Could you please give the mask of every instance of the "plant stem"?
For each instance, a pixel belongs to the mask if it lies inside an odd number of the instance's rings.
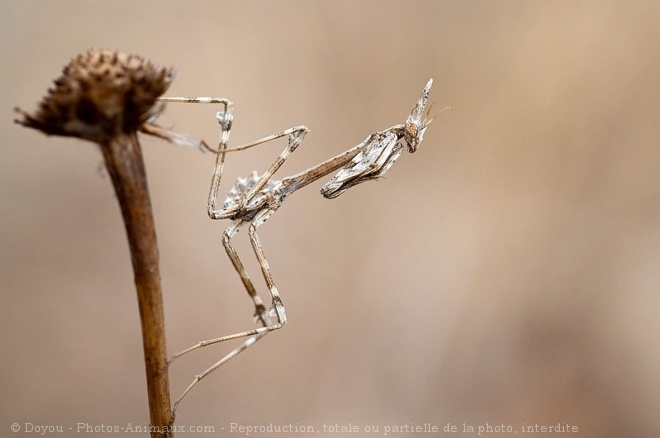
[[[154,222],[141,148],[135,132],[117,135],[108,143],[101,146],[106,166],[111,178],[121,209],[129,243],[139,306],[146,373],[152,438],[161,437],[171,437],[168,428],[173,422],[170,400],[163,304],[159,270],[159,256]]]

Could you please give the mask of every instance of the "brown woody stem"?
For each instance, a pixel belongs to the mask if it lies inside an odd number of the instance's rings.
[[[145,363],[152,438],[161,437],[171,437],[168,428],[173,422],[170,400],[163,304],[159,270],[159,256],[154,222],[141,148],[135,131],[115,137],[107,144],[101,146],[106,166],[111,178],[121,209],[129,243],[139,306]]]

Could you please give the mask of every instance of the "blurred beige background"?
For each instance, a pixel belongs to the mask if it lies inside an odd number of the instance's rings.
[[[3,103],[0,202],[1,373],[0,434],[8,437],[10,424],[115,426],[144,425],[148,419],[138,315],[124,230],[108,177],[94,145],[71,139],[50,138],[12,123],[14,105],[31,111],[71,57],[93,46],[133,52],[180,71],[168,95],[228,97],[236,102],[232,144],[237,145],[301,123],[313,130],[279,174],[293,174],[361,142],[370,132],[403,122],[429,77],[435,78],[431,99],[454,109],[435,120],[416,155],[403,154],[384,181],[361,185],[330,202],[318,194],[322,181],[294,195],[259,232],[291,323],[253,347],[193,389],[178,411],[177,424],[229,430],[230,424],[314,426],[354,424],[366,437],[365,426],[423,425],[483,426],[576,425],[582,437],[649,437],[659,431],[660,305],[660,8],[659,2],[298,1],[266,2],[2,1],[0,14]],[[199,340],[251,328],[251,305],[219,242],[227,222],[210,221],[205,210],[213,157],[145,137],[143,142],[159,235],[169,352],[179,351]],[[193,137],[216,141],[215,107],[170,104],[161,122]],[[232,345],[220,345],[181,359],[171,370],[173,397]],[[263,169],[285,148],[282,142],[228,157],[225,191],[236,176]],[[266,292],[243,232],[234,241],[262,291]]]

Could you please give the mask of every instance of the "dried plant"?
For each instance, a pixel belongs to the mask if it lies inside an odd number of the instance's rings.
[[[131,253],[141,321],[152,437],[170,436],[169,428],[174,420],[170,404],[163,308],[160,280],[158,248],[145,169],[137,133],[141,131],[173,142],[190,145],[194,143],[153,123],[164,107],[157,100],[168,88],[174,76],[173,69],[157,66],[139,56],[104,50],[93,49],[72,59],[44,98],[34,115],[16,108],[17,112],[24,117],[16,123],[39,130],[48,135],[69,136],[96,142],[100,147],[121,208]]]

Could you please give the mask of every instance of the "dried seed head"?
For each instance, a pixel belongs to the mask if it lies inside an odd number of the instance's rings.
[[[156,105],[156,101],[168,88],[174,76],[173,69],[160,67],[136,55],[131,55],[113,51],[93,49],[75,57],[63,70],[62,76],[54,81],[55,86],[50,88],[34,114],[29,114],[17,108],[23,119],[15,121],[25,126],[40,130],[49,135],[73,136],[103,144],[120,134],[136,131],[150,119],[158,115],[162,110],[162,104]]]

